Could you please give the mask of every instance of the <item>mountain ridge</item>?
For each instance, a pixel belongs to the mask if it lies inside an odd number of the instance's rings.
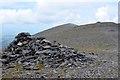
[[[115,50],[113,49],[117,50],[118,32],[118,24],[113,22],[98,22],[89,24],[81,25],[76,25],[71,23],[60,25],[50,29],[37,33],[34,35],[32,36],[40,36],[45,37],[51,41],[55,41],[54,40],[62,44],[64,44],[68,46],[76,48],[81,51],[85,51],[87,50],[88,52],[93,51],[98,52],[104,50],[102,51],[109,50]]]

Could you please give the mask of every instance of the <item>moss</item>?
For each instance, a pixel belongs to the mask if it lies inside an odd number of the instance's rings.
[[[23,64],[17,64],[14,63],[10,65],[14,67],[15,67],[15,68],[23,66]]]
[[[97,61],[96,64],[96,65],[100,65],[102,62],[101,61]]]
[[[36,67],[41,68],[45,67],[44,66],[43,64],[36,64]]]
[[[18,71],[14,71],[12,72],[7,72],[3,75],[1,76],[4,78],[12,78],[16,76],[17,78],[18,76],[17,77]]]

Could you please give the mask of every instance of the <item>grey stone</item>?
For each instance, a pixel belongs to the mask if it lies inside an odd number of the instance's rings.
[[[21,42],[20,42],[16,45],[21,46],[24,44]]]
[[[42,37],[34,37],[29,34],[30,33],[26,33],[22,32],[24,33],[19,33],[6,49],[7,53],[10,53],[8,54],[2,55],[2,60],[1,60],[3,64],[14,63],[20,63],[18,64],[24,63],[28,63],[29,61],[29,65],[26,64],[22,67],[27,70],[34,69],[32,70],[37,70],[37,68],[33,65],[30,64],[33,63],[40,63],[44,64],[45,67],[55,67],[53,68],[62,67],[68,67],[77,66],[79,62],[80,63],[87,63],[91,64],[96,58],[99,58],[93,54],[95,53],[92,53],[88,54],[77,52],[79,51],[73,48],[68,47],[59,43],[58,43],[55,41],[52,43],[46,39]]]
[[[22,53],[25,55],[29,54],[27,55],[29,55],[31,51],[29,50],[22,50]]]
[[[92,54],[91,56],[91,54],[87,54],[86,57],[91,58],[95,58],[96,60],[97,56]]]
[[[21,43],[24,45],[28,43],[29,42],[25,41]]]
[[[24,64],[23,69],[30,70],[38,70],[40,69],[36,67],[36,66],[28,64],[29,65],[25,65]]]
[[[48,53],[47,54],[51,52],[48,50],[43,50],[41,51],[36,51],[35,55],[36,54],[37,55],[38,54],[39,55],[44,53]]]
[[[10,63],[10,61],[6,59],[3,59],[1,60],[4,65],[5,63],[5,65]]]
[[[41,40],[36,40],[36,44],[40,44]]]
[[[30,36],[32,36],[30,34],[25,32],[22,32],[18,34],[15,38],[25,37]]]
[[[16,55],[9,55],[10,58],[14,58],[18,56]]]
[[[35,59],[39,56],[26,56],[25,58],[26,60],[31,59]]]
[[[52,48],[48,45],[42,47],[45,49],[49,49]]]
[[[60,67],[64,67],[65,66],[70,62],[66,60],[64,62],[63,61],[61,65],[60,63]]]
[[[43,43],[47,43],[48,45],[52,43],[51,42],[45,39],[44,38],[41,42],[43,45]]]

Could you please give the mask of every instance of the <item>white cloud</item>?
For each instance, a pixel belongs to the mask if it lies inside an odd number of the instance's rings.
[[[116,11],[114,10],[116,10],[115,7],[106,6],[98,8],[95,14],[97,20],[100,21],[114,22],[118,22],[118,17],[116,16],[118,12]],[[115,13],[114,15],[112,14]]]
[[[72,23],[72,21],[76,22],[76,19],[80,19],[80,14],[73,12],[69,11],[72,10],[67,8],[67,11],[66,9],[63,5],[62,3],[58,4],[54,4],[57,3],[55,0],[50,1],[44,0],[37,0],[36,5],[35,4],[33,9],[0,9],[0,21],[1,25],[3,23],[5,24],[10,23],[14,24],[18,23],[16,24],[21,23],[19,24],[23,23],[21,24],[26,23],[36,23],[40,22],[39,23],[51,22],[53,23],[58,22],[62,21],[60,22],[66,22],[64,21],[68,22],[71,21]],[[71,5],[67,6],[70,7],[71,7]],[[64,9],[59,9],[62,8]]]
[[[108,17],[109,19],[108,9],[110,9],[106,6],[107,7],[102,7],[98,8],[98,9],[95,15],[97,16],[95,17],[101,21],[104,21],[102,20],[107,21]]]
[[[16,20],[16,11],[15,10],[11,10],[7,9],[8,10],[3,9],[1,10],[0,11],[0,22],[2,23],[11,22],[9,23],[14,23]]]
[[[76,23],[80,23],[78,22],[82,19],[81,18],[80,14],[75,13],[77,14],[73,13],[70,13],[66,14],[66,16],[64,20],[64,21],[69,22]]]
[[[80,6],[82,1],[80,0],[30,0],[30,2],[36,2],[36,4],[35,6],[34,4],[32,9],[19,9],[21,8],[17,9],[0,9],[0,23],[10,23],[14,24],[19,23],[21,24],[26,23],[37,23],[54,22],[54,23],[58,21],[58,22],[62,21],[60,22],[72,22],[79,23],[79,22],[81,19],[81,15],[80,11],[83,10],[82,13],[84,10],[79,8],[82,6]],[[109,20],[109,16],[108,13],[109,7],[102,7],[98,9],[96,13],[96,18],[99,20],[104,20],[108,21]],[[12,0],[11,2],[11,5],[16,3],[12,3],[13,2],[28,2],[28,0]],[[97,1],[95,0],[83,0],[87,2],[93,1]],[[10,1],[8,0],[4,0],[4,1],[2,0],[2,3],[5,1],[8,2],[9,3]],[[77,11],[74,10],[77,9]],[[1,0],[0,1],[1,3]]]
[[[118,2],[118,0],[0,0],[0,6],[6,6],[11,5],[12,7],[12,5],[17,3],[20,2],[35,2],[39,5],[43,5],[41,6],[46,5],[49,3],[52,3],[52,5],[61,4],[71,4],[69,5],[73,4],[77,4],[83,2]]]
[[[9,2],[3,1],[5,2],[1,1],[0,2],[0,6],[6,6],[15,4],[15,2]]]
[[[19,10],[13,9],[1,9],[0,12],[0,22],[1,24],[6,23],[14,23],[12,24],[21,23],[33,23],[37,22],[37,15],[36,17],[35,13],[32,13],[34,12],[30,9],[24,9],[26,10],[18,9]]]
[[[38,19],[36,13],[34,12],[30,9],[23,10],[21,9],[17,11],[17,17],[19,21],[25,23],[25,22],[28,23],[34,23],[38,22]]]

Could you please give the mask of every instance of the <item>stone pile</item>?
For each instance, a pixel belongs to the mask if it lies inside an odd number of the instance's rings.
[[[3,64],[3,65],[7,65],[11,63],[24,64],[23,68],[29,70],[31,69],[36,70],[39,68],[35,67],[35,64],[43,64],[45,68],[46,67],[50,67],[54,68],[61,67],[69,67],[78,66],[78,64],[87,63],[94,63],[94,60],[95,58],[91,56],[89,56],[86,54],[78,52],[76,49],[72,48],[70,48],[61,44],[60,44],[55,41],[51,42],[46,39],[43,37],[34,37],[32,36],[28,33],[27,33],[21,32],[23,33],[19,33],[15,38],[5,50],[6,54],[3,54],[2,56],[2,60],[1,60]],[[91,54],[94,55],[94,53]]]

